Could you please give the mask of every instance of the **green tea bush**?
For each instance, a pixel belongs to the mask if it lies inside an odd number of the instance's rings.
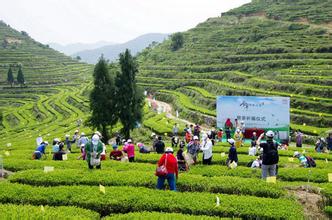
[[[235,219],[233,218],[222,218],[214,216],[210,216],[196,215],[198,216],[193,215],[189,215],[177,213],[168,213],[148,212],[132,212],[134,213],[120,214],[119,214],[108,216],[102,219],[109,220],[131,220],[129,219],[136,220],[220,220]]]
[[[0,204],[1,219],[37,219],[41,220],[52,219],[74,219],[78,220],[82,219],[86,220],[91,219],[100,219],[99,213],[93,211],[75,207],[67,206],[60,206],[56,207],[46,206],[19,205],[10,204]]]
[[[105,187],[106,194],[99,192],[99,187],[87,186],[75,186],[45,187],[33,187],[25,185],[2,182],[0,185],[0,202],[4,202],[39,205],[54,205],[58,206],[65,205],[72,205],[93,210],[98,212],[103,216],[113,213],[123,213],[139,211],[179,212],[187,214],[249,218],[274,219],[286,218],[289,219],[299,219],[303,218],[303,211],[301,207],[295,200],[278,198],[278,199],[252,197],[253,196],[240,196],[204,193],[184,193],[154,190],[136,187]],[[216,195],[220,200],[220,205],[216,207]]]
[[[88,170],[73,170],[68,169],[64,170],[56,170],[49,173],[45,173],[41,170],[30,170],[18,172],[8,178],[12,182],[40,186],[82,185],[98,185],[100,184],[108,186],[130,186],[154,188],[156,187],[156,178],[153,172],[131,171],[120,171],[112,170],[91,172]],[[284,191],[274,185],[268,184],[260,179],[256,179],[233,177],[205,177],[183,173],[179,175],[179,178],[177,182],[177,187],[179,191],[201,192],[224,193],[228,194],[251,195],[262,197],[278,198],[284,195]]]

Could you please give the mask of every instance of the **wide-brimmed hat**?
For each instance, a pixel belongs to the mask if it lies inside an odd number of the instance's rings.
[[[97,145],[100,139],[100,137],[96,134],[94,135],[93,135],[92,139],[92,143],[95,145]]]
[[[234,144],[235,142],[235,140],[231,138],[232,139],[228,139],[227,142],[231,144]]]
[[[173,153],[173,148],[169,147],[167,147],[165,151],[165,153]]]

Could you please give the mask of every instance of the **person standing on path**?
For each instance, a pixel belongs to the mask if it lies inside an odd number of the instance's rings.
[[[270,130],[266,132],[266,136],[267,138],[266,143],[261,143],[261,139],[265,136],[263,132],[259,137],[257,141],[257,145],[258,145],[263,149],[262,170],[262,178],[265,179],[269,176],[276,176],[277,174],[277,165],[279,161],[278,148],[278,143],[273,140],[274,136],[274,132]]]

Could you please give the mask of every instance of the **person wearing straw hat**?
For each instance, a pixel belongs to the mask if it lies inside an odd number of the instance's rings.
[[[166,172],[161,175],[155,174],[158,175],[157,185],[157,189],[163,190],[165,188],[164,183],[166,179],[169,185],[170,190],[172,191],[176,191],[176,180],[178,177],[178,165],[177,160],[173,154],[173,148],[169,147],[167,147],[164,154],[163,154],[158,162],[158,167],[164,166],[166,168]]]
[[[101,169],[100,156],[103,150],[103,145],[101,141],[100,142],[100,137],[97,135],[93,135],[92,138],[92,140],[88,142],[85,146],[86,158],[88,165],[89,169],[93,169],[93,168],[95,165],[97,169]]]

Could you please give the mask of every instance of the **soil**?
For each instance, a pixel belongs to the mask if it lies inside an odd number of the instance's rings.
[[[322,209],[324,205],[323,197],[309,189],[309,190],[304,188],[300,188],[288,190],[290,194],[295,196],[296,198],[304,208],[304,212],[306,219],[315,220],[325,220],[329,219],[324,213]]]
[[[153,100],[149,98],[147,98],[148,101],[152,103],[153,102],[155,102],[158,107],[161,107],[159,108],[163,110],[161,111],[166,113],[166,117],[172,119],[183,122],[184,123],[189,125],[192,124],[194,125],[196,123],[190,121],[179,118],[174,115],[173,114],[173,109],[171,105],[165,102],[160,101],[156,100]],[[211,130],[211,128],[205,125],[200,125],[201,129],[206,132]]]

